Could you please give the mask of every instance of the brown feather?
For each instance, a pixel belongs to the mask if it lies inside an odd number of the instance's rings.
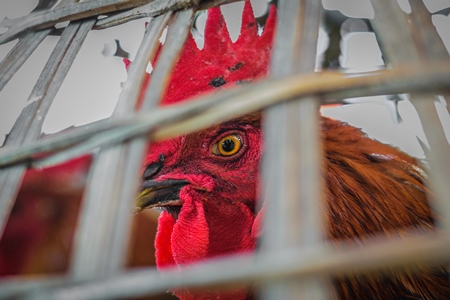
[[[325,178],[327,186],[328,226],[328,235],[331,240],[359,239],[381,233],[391,237],[401,236],[407,230],[417,228],[434,228],[435,218],[428,204],[424,173],[419,166],[417,160],[393,147],[368,138],[362,131],[345,123],[322,117],[322,130],[326,160],[325,167]],[[450,299],[450,281],[445,267],[427,268],[418,266],[418,268],[397,272],[333,279],[340,299]]]

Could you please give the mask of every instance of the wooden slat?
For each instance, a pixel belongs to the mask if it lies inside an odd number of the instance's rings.
[[[68,282],[67,277],[57,276],[49,276],[45,275],[41,276],[25,276],[21,275],[19,276],[12,276],[4,278],[0,281],[0,299],[18,299],[20,295],[31,293],[35,290],[52,287],[53,288],[64,286],[63,284],[67,284]]]
[[[41,128],[46,115],[56,94],[69,70],[72,63],[90,29],[93,25],[95,21],[91,20],[80,23],[76,22],[68,26],[64,32],[51,55],[30,95],[26,106],[22,111],[15,123],[5,143],[6,146],[28,145],[37,140],[41,132]],[[25,166],[19,165],[12,168],[0,171],[0,214],[0,237],[3,233],[4,227],[8,218],[14,202],[22,175],[25,170]]]
[[[321,172],[322,149],[320,142],[319,107],[320,99],[312,96],[298,101],[277,105],[264,111],[264,129],[265,141],[263,167],[263,197],[264,221],[262,252],[278,253],[285,248],[320,244],[324,238],[322,230],[325,222],[323,215],[323,203],[321,191],[323,188]],[[271,66],[271,77],[280,78],[297,73],[307,73],[314,72],[320,19],[323,5],[318,1],[307,1],[285,0],[278,3],[278,21]],[[286,279],[265,285],[260,290],[262,299],[330,299],[327,283],[323,278],[309,278],[300,282],[295,278]]]
[[[144,138],[138,138],[125,145],[102,149],[95,162],[82,208],[79,228],[76,235],[72,274],[75,280],[92,278],[120,271],[125,263],[132,209],[132,201],[137,194],[139,185],[139,172],[148,141]],[[148,61],[154,57],[159,41],[159,35],[167,24],[169,15],[155,18],[147,32],[135,63],[130,66],[130,77],[134,77],[135,72],[141,75],[140,79],[128,80],[120,97],[112,118],[120,118],[133,115],[139,93],[143,72]],[[176,42],[170,45],[165,45],[161,54],[160,63],[157,64],[152,82],[158,78],[167,78],[186,37],[193,14],[192,10],[177,12],[169,30],[167,39]],[[149,91],[157,101],[161,98],[165,86],[154,88],[151,84]],[[153,105],[147,103],[146,107],[150,109],[158,103],[154,100]],[[167,56],[171,61],[161,61]]]
[[[430,42],[422,31],[429,32],[435,39],[439,38],[430,22],[424,22],[426,8],[415,1],[412,2],[412,7],[419,16],[408,21],[396,2],[371,0],[376,12],[373,24],[388,60],[395,66],[407,64],[439,64],[449,61],[449,56],[444,53],[443,45],[438,42]],[[450,231],[450,186],[448,182],[450,175],[450,145],[447,140],[434,104],[434,96],[416,93],[410,95],[410,100],[415,107],[420,119],[431,150],[424,149],[427,155],[427,160],[430,166],[429,173],[430,185],[434,194],[431,202],[439,216],[438,222],[441,227]],[[427,27],[422,30],[418,27]],[[418,19],[423,22],[418,23]]]
[[[163,293],[169,289],[184,287],[190,288],[205,287],[231,286],[235,284],[252,283],[258,282],[264,284],[285,278],[297,277],[303,279],[318,276],[353,275],[370,272],[379,272],[412,265],[437,264],[450,260],[450,236],[446,233],[429,232],[425,234],[406,236],[400,239],[388,240],[382,237],[375,237],[363,242],[365,247],[361,247],[361,241],[354,241],[340,242],[331,247],[325,248],[321,245],[311,245],[306,247],[285,249],[280,252],[270,253],[261,253],[256,259],[252,254],[234,256],[203,262],[180,270],[176,268],[160,273],[154,269],[147,269],[132,271],[88,282],[75,283],[64,287],[46,290],[39,290],[24,299],[45,300],[106,299],[129,299],[135,297]]]
[[[13,76],[20,68],[29,57],[44,39],[51,31],[51,29],[46,29],[38,32],[30,33],[22,37],[14,47],[2,61],[0,64],[0,74],[3,74],[0,78],[0,91],[2,90]]]
[[[198,7],[199,10],[202,10],[221,5],[241,1],[243,0],[202,0],[204,1],[196,0],[174,0],[170,1],[164,0],[154,0],[149,3],[139,6],[122,12],[114,13],[116,12],[111,13],[111,16],[98,20],[93,29],[104,29],[122,24],[137,19],[159,15],[168,11],[173,11],[183,9],[190,7]],[[60,7],[59,3],[56,7]]]
[[[81,209],[79,223],[74,242],[74,252],[72,264],[72,274],[75,279],[100,276],[119,270],[123,267],[127,247],[130,224],[130,210],[127,206],[127,201],[122,193],[124,187],[121,175],[125,172],[124,155],[127,150],[127,145],[106,149],[102,149],[94,164],[87,189]],[[151,21],[144,36],[135,60],[130,66],[128,79],[126,81],[111,119],[117,119],[121,117],[133,115],[139,95],[140,88],[144,80],[145,70],[149,60],[153,58],[159,44],[159,38],[170,18],[171,14],[169,13]],[[131,178],[135,181],[131,183],[131,192],[137,187],[135,179],[137,172]],[[113,238],[117,229],[118,239]],[[129,189],[124,191],[130,193]],[[119,224],[120,228],[115,228]]]
[[[169,1],[165,0],[155,0],[145,5],[112,15],[112,16],[99,20],[96,24],[95,29],[102,29],[122,24],[129,21],[139,19],[139,18],[150,17],[161,14],[162,12],[171,11],[187,8],[198,4],[201,0],[180,0],[182,1],[174,0]]]
[[[58,7],[52,10],[38,12],[15,19],[10,19],[6,18],[0,22],[0,26],[8,28],[6,32],[0,35],[0,45],[14,39],[24,32],[34,29],[40,29],[52,27],[58,23],[68,21],[74,21],[90,17],[95,17],[101,14],[105,14],[113,11],[131,8],[144,4],[153,0],[101,0],[99,1],[86,1],[79,3],[70,4]]]
[[[424,51],[424,55],[426,59],[434,61],[449,61],[449,53],[447,50],[432,21],[432,16],[424,4],[423,0],[410,0],[409,2],[413,13],[407,15],[407,17],[412,22],[408,24],[410,29],[414,34],[411,35],[416,45],[420,45],[419,47]]]
[[[264,108],[300,97],[310,96],[315,94],[326,100],[324,104],[340,103],[343,98],[402,93],[409,91],[432,91],[436,89],[444,90],[450,88],[450,64],[442,64],[438,66],[422,66],[401,68],[374,72],[350,74],[337,74],[333,72],[323,72],[318,75],[300,75],[290,76],[281,80],[264,81],[251,86],[245,86],[202,97],[195,101],[189,101],[173,107],[160,109],[135,117],[111,121],[107,120],[94,124],[90,128],[70,130],[62,136],[49,137],[26,146],[0,149],[0,167],[29,161],[35,154],[62,151],[47,159],[35,161],[36,165],[45,165],[63,161],[90,151],[97,147],[117,144],[138,135],[147,135],[151,130],[153,136],[158,139],[169,138],[183,133],[202,129],[238,116],[260,110]]]

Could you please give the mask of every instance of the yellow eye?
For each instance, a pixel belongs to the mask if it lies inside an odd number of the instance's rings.
[[[240,137],[239,135],[231,134],[233,135],[228,135],[222,138],[213,146],[212,151],[213,154],[221,156],[227,156],[225,157],[231,156],[235,154],[240,150],[242,146],[242,142]]]

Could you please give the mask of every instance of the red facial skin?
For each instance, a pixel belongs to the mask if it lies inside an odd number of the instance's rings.
[[[173,215],[165,211],[160,216],[157,236],[155,244],[158,269],[174,265],[183,266],[209,258],[228,254],[252,251],[256,245],[256,239],[252,231],[255,214],[256,185],[258,180],[258,171],[261,149],[261,133],[258,120],[254,122],[249,120],[232,121],[199,133],[184,136],[152,145],[147,158],[148,163],[159,161],[162,154],[165,158],[162,167],[153,180],[160,181],[171,179],[185,179],[191,183],[181,189],[180,196],[182,207],[176,221]],[[222,137],[235,133],[240,136],[242,143],[240,150],[231,157],[224,157],[214,154],[212,148]],[[213,292],[191,295],[189,291],[175,291],[176,295],[184,299],[245,299],[245,292]]]

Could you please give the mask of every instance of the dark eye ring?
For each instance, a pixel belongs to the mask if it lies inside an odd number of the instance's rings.
[[[218,141],[218,142],[214,144],[212,148],[212,152],[213,154],[218,156],[229,157],[234,155],[238,153],[241,149],[243,145],[243,143],[241,137],[237,134],[231,134],[226,136],[225,136]]]

